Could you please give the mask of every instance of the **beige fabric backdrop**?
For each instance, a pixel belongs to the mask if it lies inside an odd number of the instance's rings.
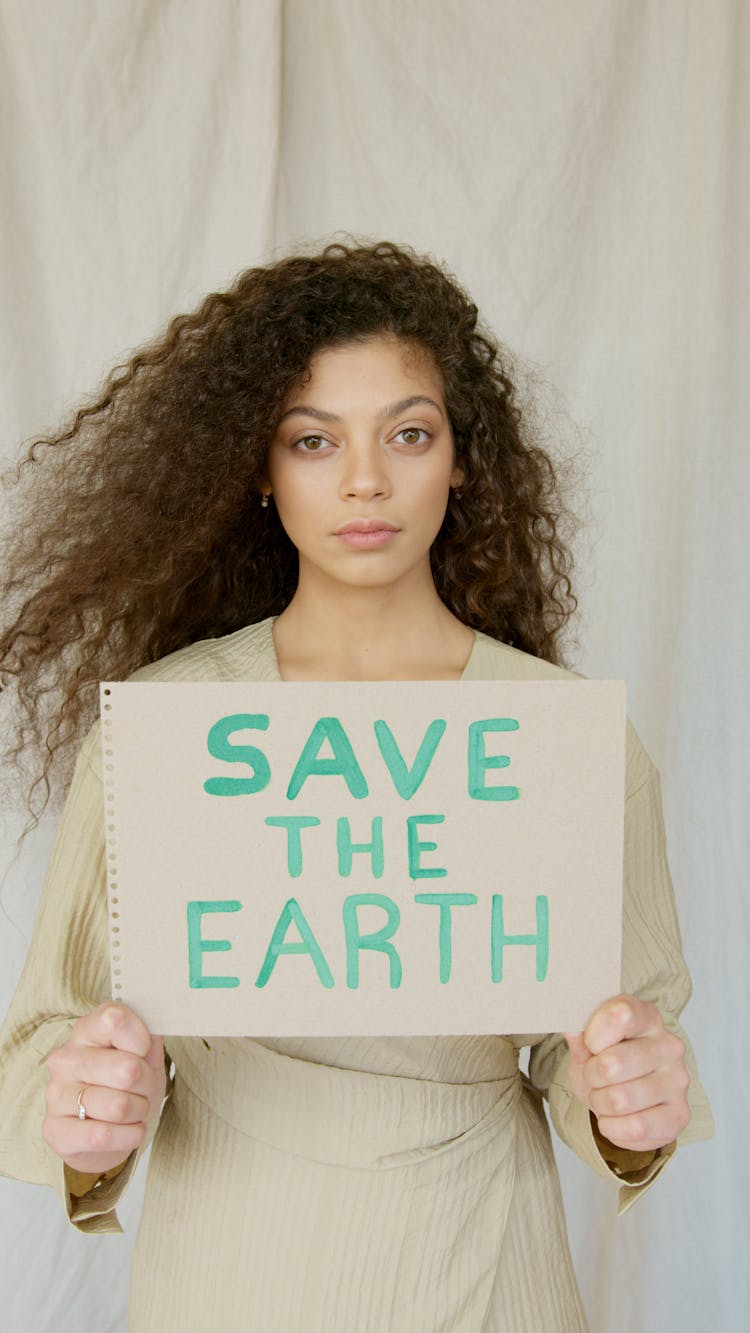
[[[742,1328],[748,1323],[748,1151],[746,942],[749,932],[744,724],[748,570],[740,521],[750,489],[747,389],[742,354],[748,345],[748,61],[750,14],[742,0],[410,0],[111,0],[5,0],[0,6],[2,304],[0,312],[1,452],[10,460],[23,440],[46,428],[164,321],[246,267],[343,232],[407,242],[446,261],[475,298],[497,333],[559,390],[589,449],[590,522],[583,552],[580,669],[592,675],[627,677],[631,716],[662,773],[671,860],[695,994],[685,1016],[717,1119],[717,1139],[685,1151],[637,1206],[617,1221],[614,1195],[561,1148],[560,1157],[573,1247],[593,1333],[655,1333]],[[142,1181],[123,1208],[126,1237],[81,1237],[65,1227],[51,1195],[4,1180],[0,1189],[4,1328],[123,1331],[128,1267]],[[49,822],[5,874],[0,917],[0,1004],[8,1000],[21,966],[53,827]],[[5,860],[10,863],[17,814],[6,811]]]

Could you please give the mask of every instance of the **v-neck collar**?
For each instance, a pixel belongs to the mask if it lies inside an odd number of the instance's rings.
[[[279,681],[283,680],[273,637],[273,626],[277,617],[273,616],[266,619],[263,623],[270,669],[270,678]],[[461,673],[455,680],[460,681],[470,676],[473,663],[477,653],[480,636],[478,631],[473,630],[474,640],[467,660]],[[451,683],[445,680],[440,683]]]

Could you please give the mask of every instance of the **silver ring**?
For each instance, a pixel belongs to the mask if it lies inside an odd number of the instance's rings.
[[[87,1112],[83,1104],[82,1099],[84,1092],[88,1090],[88,1085],[82,1088],[78,1094],[76,1103],[77,1109],[77,1116],[79,1120],[85,1120],[87,1117]]]

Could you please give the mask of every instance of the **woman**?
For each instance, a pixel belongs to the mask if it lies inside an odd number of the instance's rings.
[[[32,798],[38,810],[65,746],[91,719],[100,678],[338,680],[569,679],[559,660],[559,635],[574,606],[554,468],[528,433],[500,354],[465,293],[441,269],[402,246],[326,246],[324,252],[248,271],[112,375],[99,401],[80,411],[67,432],[32,447],[27,470],[35,517],[18,536],[11,589],[26,589],[1,646],[6,681],[17,685],[28,732],[47,748]],[[95,725],[80,751],[46,884],[29,961],[3,1031],[3,1123],[13,1145],[0,1162],[6,1172],[55,1186],[80,1230],[117,1230],[114,1207],[147,1143],[154,1139],[131,1288],[131,1328],[393,1330],[584,1329],[541,1095],[561,1136],[600,1174],[621,1182],[621,1210],[651,1183],[682,1138],[707,1136],[711,1119],[677,1018],[690,993],[665,859],[657,775],[634,734],[628,732],[622,994],[599,1007],[583,1033],[464,1037],[169,1040],[169,1053],[131,1010],[110,1004],[99,750]],[[530,1044],[529,1079],[518,1074],[518,1051]],[[175,1072],[164,1104],[166,1066]]]

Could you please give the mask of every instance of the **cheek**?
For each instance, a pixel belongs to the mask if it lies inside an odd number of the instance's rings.
[[[451,469],[442,468],[429,478],[423,490],[422,497],[426,513],[425,517],[431,516],[439,509],[444,509],[448,499],[450,488]]]
[[[280,488],[283,483],[283,475],[285,471],[284,464],[285,461],[280,447],[272,444],[267,453],[264,467],[264,471],[270,485],[275,489]]]
[[[278,516],[289,538],[297,548],[306,547],[318,537],[326,508],[318,494],[319,488],[311,474],[315,467],[305,468],[288,467],[283,464],[269,469],[269,480]]]
[[[415,503],[413,511],[414,532],[419,534],[419,543],[428,546],[434,541],[444,521],[449,495],[449,482],[442,475],[433,479],[428,487],[421,488],[419,498],[415,497]]]
[[[301,497],[304,493],[301,481],[289,459],[285,457],[275,457],[272,453],[267,460],[267,475],[277,509],[280,514],[285,512],[294,513],[299,507]]]

